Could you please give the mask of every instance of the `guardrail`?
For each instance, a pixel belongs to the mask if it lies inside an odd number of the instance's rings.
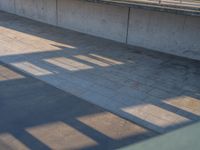
[[[150,3],[160,5],[166,5],[170,6],[171,5],[179,7],[193,7],[198,9],[199,8],[200,10],[200,0],[122,0],[120,1],[131,2],[129,3],[134,2],[140,3],[138,2],[143,3]]]
[[[84,0],[86,1],[100,3],[110,4],[117,5],[126,6],[130,8],[132,7],[135,8],[140,8],[152,10],[163,11],[179,14],[189,15],[196,16],[200,16],[200,0]]]

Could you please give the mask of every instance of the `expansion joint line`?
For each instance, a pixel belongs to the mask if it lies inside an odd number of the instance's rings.
[[[128,9],[128,15],[127,22],[126,35],[126,39],[125,43],[128,44],[128,40],[129,32],[130,18],[130,6]]]
[[[58,0],[56,0],[56,24],[58,27]]]

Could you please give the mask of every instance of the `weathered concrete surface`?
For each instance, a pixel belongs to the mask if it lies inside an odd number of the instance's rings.
[[[139,46],[159,51],[166,53],[170,53],[175,55],[182,56],[200,60],[200,18],[197,17],[178,15],[168,13],[164,13],[139,9],[131,9],[130,18],[130,22],[128,35],[128,44]]]
[[[15,4],[16,14],[21,16],[28,17],[28,18],[42,22],[48,23],[49,24],[56,25],[56,19],[57,21],[56,14],[56,0],[15,0]]]
[[[152,137],[156,134],[146,129],[121,118],[99,107],[89,103],[82,99],[58,89],[43,82],[33,78],[8,66],[5,65],[0,62],[0,140],[0,150],[6,150],[17,149],[21,150],[32,149],[41,149],[39,150],[50,149],[114,149]]]
[[[128,8],[124,7],[115,6],[99,4],[84,2],[86,1],[72,0],[59,0],[58,3],[58,25],[65,28],[89,34],[110,39],[121,42],[125,42],[126,36],[127,25],[128,13]]]
[[[5,12],[15,13],[15,6],[14,1],[16,0],[0,0],[0,10],[7,11]]]
[[[200,62],[196,61],[150,51],[143,49],[134,48],[130,49],[123,45],[115,42],[71,31],[53,27],[48,25],[4,13],[0,13],[0,60],[28,73],[33,76],[69,93],[95,104],[148,128],[160,133],[167,132],[192,123],[200,119],[200,85],[198,81],[200,81]]]
[[[9,12],[13,13],[39,21],[69,29],[88,34],[109,39],[127,44],[172,54],[189,58],[200,60],[200,18],[187,15],[179,15],[171,13],[131,8],[127,6],[117,6],[99,3],[88,2],[81,0],[17,0],[0,0],[0,9]],[[128,17],[130,12],[130,18]]]

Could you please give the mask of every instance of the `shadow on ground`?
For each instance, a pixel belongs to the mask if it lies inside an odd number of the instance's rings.
[[[92,128],[99,126],[94,122],[100,122],[92,119],[88,119],[83,116],[93,115],[101,120],[109,120],[103,115],[97,115],[106,113],[102,109],[84,101],[85,100],[98,105],[138,124],[143,127],[151,129],[158,133],[165,133],[178,128],[194,123],[200,119],[200,62],[188,59],[137,48],[129,48],[126,46],[115,42],[94,37],[63,29],[57,28],[19,17],[1,12],[0,17],[1,32],[0,39],[0,60],[17,68],[66,92],[63,92],[42,82],[21,73],[23,77],[12,79],[1,71],[0,75],[1,93],[2,101],[0,101],[3,121],[1,133],[8,132],[14,135],[18,139],[30,147],[38,144],[40,146],[65,136],[57,134],[58,138],[52,139],[45,135],[47,131],[45,128],[49,130],[55,130],[61,133],[65,125],[70,126],[92,139],[82,143],[82,145],[88,145],[98,143],[94,148],[100,148],[108,146],[112,148],[116,148],[131,142],[137,141],[137,136],[130,135],[126,138],[115,139],[118,129],[114,130],[110,125],[104,134]],[[31,118],[31,120],[20,123],[18,128],[18,121],[20,120],[17,115],[23,118]],[[29,138],[32,140],[25,140],[34,135],[42,139]],[[112,136],[106,135],[107,131],[113,131]],[[12,123],[17,129],[12,130]],[[33,129],[27,129],[27,128],[37,126]],[[72,130],[67,127],[66,132]],[[3,117],[6,114],[11,117]],[[41,129],[36,127],[42,125]],[[16,114],[14,110],[18,110]]]
[[[0,116],[1,120],[0,125],[0,147],[4,149],[24,149],[28,148],[33,149],[114,149],[155,136],[156,134],[121,118],[99,107],[89,103],[75,96],[60,90],[43,82],[33,78],[6,65],[1,64],[0,68],[9,78],[2,78],[0,82]]]

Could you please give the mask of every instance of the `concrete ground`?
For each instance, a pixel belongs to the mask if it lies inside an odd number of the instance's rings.
[[[165,133],[178,128],[191,124],[200,120],[200,62],[184,58],[174,56],[136,47],[128,47],[122,44],[107,40],[51,26],[8,14],[1,12],[0,15],[0,61],[10,65],[30,75],[55,87],[91,103],[95,104],[104,108],[143,127],[150,129],[157,133]]]
[[[51,149],[115,149],[133,143],[138,142],[156,135],[156,134],[144,128],[123,119],[99,107],[87,102],[82,99],[47,84],[37,79],[35,79],[4,64],[0,63],[0,143],[0,150],[19,150],[34,149],[36,150]]]

